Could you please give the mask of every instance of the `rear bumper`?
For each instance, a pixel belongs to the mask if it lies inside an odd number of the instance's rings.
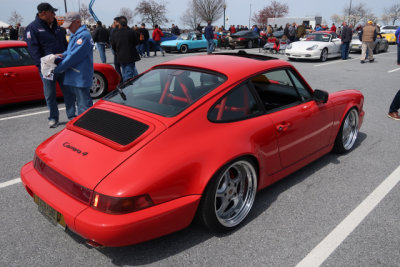
[[[28,192],[36,195],[53,208],[63,215],[66,224],[69,229],[77,234],[87,240],[93,241],[103,246],[123,246],[138,243],[177,231],[184,228],[190,224],[196,212],[200,199],[201,195],[193,195],[180,198],[132,213],[120,215],[113,215],[104,213],[97,211],[67,195],[45,179],[35,170],[32,161],[22,167],[21,172],[21,179]]]

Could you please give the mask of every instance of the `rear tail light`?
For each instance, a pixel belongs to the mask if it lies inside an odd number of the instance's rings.
[[[105,213],[114,214],[124,214],[136,211],[147,208],[154,205],[154,204],[149,195],[143,195],[131,197],[123,198],[114,197],[101,194],[95,192],[92,199],[91,206],[95,209]]]
[[[241,37],[237,39],[240,41],[245,41],[246,39]]]

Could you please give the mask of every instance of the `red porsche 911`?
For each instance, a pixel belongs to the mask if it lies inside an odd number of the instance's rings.
[[[28,52],[26,42],[20,41],[0,41],[0,105],[35,100],[44,99],[43,86],[38,70]],[[97,98],[102,96],[108,92],[115,89],[120,80],[120,77],[113,67],[107,64],[94,63],[94,69],[93,84],[91,89],[91,93],[92,98]],[[57,96],[62,96],[62,92],[57,84]]]
[[[257,192],[329,152],[345,153],[354,148],[364,115],[362,94],[356,90],[346,90],[333,93],[313,89],[290,63],[269,57],[240,52],[186,57],[159,64],[125,83],[99,101],[91,108],[67,124],[65,128],[38,146],[33,160],[21,168],[21,176],[24,186],[36,203],[40,212],[54,224],[71,230],[95,246],[123,246],[149,240],[187,227],[195,217],[211,231],[228,231],[243,223],[252,208]]]

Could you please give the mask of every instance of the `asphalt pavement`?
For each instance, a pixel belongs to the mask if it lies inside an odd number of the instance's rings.
[[[19,181],[19,171],[24,164],[32,159],[37,145],[63,128],[64,124],[55,129],[47,128],[47,110],[43,101],[0,108],[0,149],[1,153],[0,168],[0,266],[139,266],[143,265],[160,266],[297,266],[396,266],[400,264],[400,228],[399,217],[400,187],[397,183],[399,176],[399,138],[400,122],[387,118],[388,108],[395,94],[400,88],[400,67],[396,63],[396,46],[390,46],[388,52],[375,55],[375,63],[360,64],[360,54],[350,54],[350,60],[331,59],[324,63],[316,61],[293,61],[292,63],[309,83],[311,87],[333,92],[344,89],[358,89],[365,95],[364,109],[366,114],[355,148],[349,153],[344,155],[328,154],[275,184],[259,192],[252,210],[242,227],[225,235],[212,235],[195,223],[179,232],[144,243],[127,247],[94,249],[86,246],[81,239],[72,234],[50,224],[37,210],[36,206]],[[179,57],[206,53],[199,52],[183,55],[176,53],[144,58],[136,64],[140,73],[158,63]],[[61,122],[66,122],[65,110],[60,110]],[[254,53],[264,53],[257,48],[245,50]],[[108,63],[112,63],[111,53],[107,51]],[[95,61],[99,62],[99,56],[95,50]],[[286,59],[283,55],[272,55],[279,58]]]

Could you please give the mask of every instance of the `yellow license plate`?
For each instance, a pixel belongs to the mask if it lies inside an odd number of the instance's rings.
[[[39,212],[54,225],[60,224],[63,228],[64,227],[66,226],[65,222],[64,217],[61,213],[58,212],[45,202],[36,195],[34,195],[34,200],[38,207]]]

